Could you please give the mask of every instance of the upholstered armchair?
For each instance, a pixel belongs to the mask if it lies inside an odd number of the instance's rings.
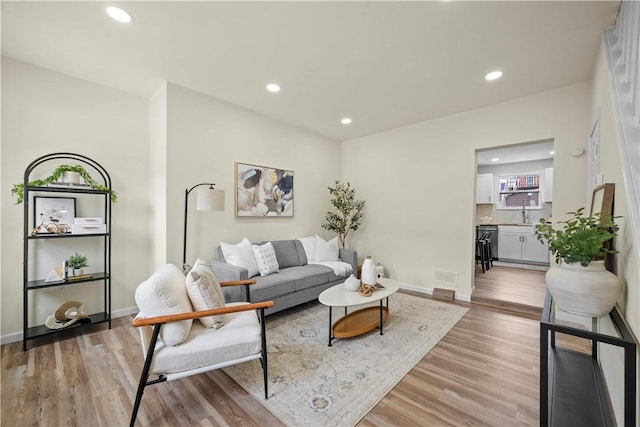
[[[177,379],[257,359],[261,361],[264,378],[265,400],[268,396],[267,348],[264,310],[273,306],[273,302],[247,303],[239,302],[227,304],[212,301],[222,294],[219,288],[226,286],[250,286],[256,280],[246,280],[218,283],[211,269],[201,262],[196,264],[185,280],[184,273],[174,265],[168,263],[137,287],[136,299],[140,312],[133,322],[134,327],[139,328],[145,360],[141,375],[129,426],[134,426],[145,386]],[[219,307],[199,310],[204,305]]]

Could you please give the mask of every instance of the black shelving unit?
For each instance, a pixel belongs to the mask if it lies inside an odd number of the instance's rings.
[[[24,187],[23,244],[23,351],[27,350],[27,341],[40,337],[60,333],[90,325],[107,322],[110,329],[111,327],[111,179],[106,170],[94,160],[79,154],[62,152],[50,154],[37,158],[25,168],[23,183]],[[32,235],[31,231],[37,224],[30,224],[31,207],[35,196],[51,193],[101,198],[106,232],[93,234],[38,234]],[[40,290],[67,286],[90,282],[98,283],[103,288],[103,310],[96,313],[88,313],[91,322],[77,322],[63,329],[50,329],[43,325],[29,325],[29,314],[31,294]],[[47,282],[43,279],[30,278],[30,264],[35,261],[38,255],[37,250],[33,249],[30,256],[30,247],[37,241],[53,242],[62,239],[100,239],[101,243],[104,271],[91,273],[91,277]],[[81,165],[95,180],[106,188],[102,190],[95,190],[88,187],[62,187],[50,186],[42,187],[28,186],[33,181],[36,170],[40,173],[55,169],[58,165],[67,163]]]
[[[540,425],[544,427],[551,426],[616,426],[598,356],[598,346],[605,344],[624,348],[624,415],[623,426],[636,427],[636,341],[616,307],[605,317],[592,319],[584,325],[564,322],[556,317],[557,309],[550,294],[547,292],[540,327]],[[582,353],[556,346],[556,332],[588,339],[591,343],[591,353]]]

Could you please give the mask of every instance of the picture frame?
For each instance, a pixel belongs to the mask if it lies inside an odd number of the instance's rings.
[[[613,217],[615,185],[614,183],[606,183],[594,188],[592,194],[592,198],[590,212],[590,217],[600,213],[600,217],[611,215]],[[615,253],[607,253],[604,258],[605,267],[607,270],[615,273]],[[602,244],[605,248],[613,250],[614,248],[614,240],[612,239]]]
[[[71,227],[74,222],[76,207],[76,198],[62,197],[45,197],[35,196],[34,201],[33,220],[34,228],[32,234],[67,234],[71,232]],[[67,226],[65,228],[60,226]]]
[[[235,218],[292,218],[294,214],[294,171],[286,169],[240,162],[235,162],[235,204]]]

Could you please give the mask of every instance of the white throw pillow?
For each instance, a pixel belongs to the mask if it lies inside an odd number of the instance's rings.
[[[267,242],[266,244],[260,245],[254,245],[252,246],[259,272],[261,276],[265,276],[269,274],[275,273],[279,271],[279,265],[276,256],[275,251],[271,242]]]
[[[220,244],[226,262],[233,265],[244,268],[248,270],[248,277],[250,278],[258,274],[258,269],[253,252],[251,242],[245,237],[241,242],[235,245],[222,242]]]
[[[314,262],[333,261],[339,261],[339,255],[338,238],[336,237],[327,242],[322,238],[316,234],[316,249]]]
[[[203,261],[198,258],[193,267],[189,272],[186,279],[186,288],[194,310],[198,311],[225,307],[224,297],[218,280],[213,270]],[[212,328],[217,329],[224,324],[224,315],[202,317],[199,319],[205,328]]]
[[[315,261],[316,245],[316,236],[310,236],[302,238],[297,239],[302,243],[307,259],[307,263],[311,263]]]
[[[167,264],[138,286],[135,292],[135,301],[140,310],[139,317],[145,318],[189,312],[193,311],[185,286],[185,278],[183,272],[173,264]],[[160,333],[160,339],[168,346],[175,346],[185,341],[189,334],[192,324],[192,319],[168,323],[162,326]]]

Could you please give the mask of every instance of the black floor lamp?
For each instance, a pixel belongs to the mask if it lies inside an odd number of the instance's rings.
[[[201,183],[185,190],[185,206],[184,225],[183,248],[183,271],[186,275],[191,267],[186,262],[187,238],[188,206],[188,197],[191,192],[198,187],[203,186],[210,186],[205,189],[201,188],[197,190],[196,211],[224,211],[225,205],[225,195],[224,191],[214,189],[215,184],[211,183]]]

